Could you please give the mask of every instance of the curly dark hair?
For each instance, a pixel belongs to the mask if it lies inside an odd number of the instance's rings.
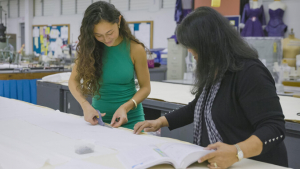
[[[103,1],[99,1],[92,4],[86,9],[81,25],[79,38],[79,42],[76,49],[78,56],[76,59],[77,67],[77,75],[75,78],[79,83],[78,87],[83,95],[87,97],[89,95],[95,96],[96,95],[100,95],[99,90],[101,86],[100,82],[102,74],[103,58],[104,44],[98,41],[94,36],[94,26],[103,20],[114,24],[119,22],[120,11],[116,9],[114,5]],[[121,17],[120,27],[119,32],[119,36],[129,41],[133,41],[145,47],[143,43],[142,43],[132,35],[127,23],[123,17]]]

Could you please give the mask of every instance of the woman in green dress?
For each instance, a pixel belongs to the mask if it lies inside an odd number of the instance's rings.
[[[84,119],[93,125],[97,124],[98,109],[102,114],[101,115],[104,122],[109,123],[114,127],[122,126],[126,128],[133,129],[134,125],[138,122],[144,121],[144,114],[141,102],[150,94],[150,77],[147,62],[145,47],[140,41],[133,36],[125,20],[119,11],[110,3],[100,1],[92,4],[86,9],[81,25],[79,38],[79,42],[77,46],[77,50],[78,56],[69,81],[69,87],[72,94],[82,107],[84,114]],[[141,89],[138,92],[135,87],[134,74],[135,72]],[[93,96],[92,106],[86,99],[87,94]]]

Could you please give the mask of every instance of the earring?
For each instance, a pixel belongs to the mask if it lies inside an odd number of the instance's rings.
[[[118,25],[119,27],[120,30],[120,25]]]

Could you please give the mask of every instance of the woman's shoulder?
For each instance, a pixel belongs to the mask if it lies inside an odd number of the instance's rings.
[[[253,69],[267,69],[259,59],[243,59],[239,61],[239,65],[237,70],[227,70],[225,74],[243,74],[248,72],[252,70]]]
[[[141,51],[145,51],[145,49],[142,44],[140,44],[132,40],[130,40],[130,45],[132,50]]]
[[[258,59],[244,59],[243,62],[244,63],[242,69],[241,68],[241,73],[247,73],[255,71],[268,71],[267,67]]]
[[[244,62],[243,68],[239,71],[237,72],[238,80],[239,81],[246,81],[250,83],[254,82],[254,81],[258,82],[259,81],[271,81],[273,84],[273,78],[270,72],[266,66],[258,59],[246,59]]]
[[[143,45],[136,42],[132,40],[131,39],[130,44],[131,54],[139,56],[140,55],[145,54],[145,49]]]

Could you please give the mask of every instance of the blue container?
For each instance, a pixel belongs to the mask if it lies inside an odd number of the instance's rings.
[[[157,48],[155,49],[150,49],[150,52],[155,53],[157,56],[154,60],[155,63],[161,63],[161,51],[162,51],[166,48]]]
[[[167,58],[161,58],[161,60],[160,64],[163,65],[167,65]]]

